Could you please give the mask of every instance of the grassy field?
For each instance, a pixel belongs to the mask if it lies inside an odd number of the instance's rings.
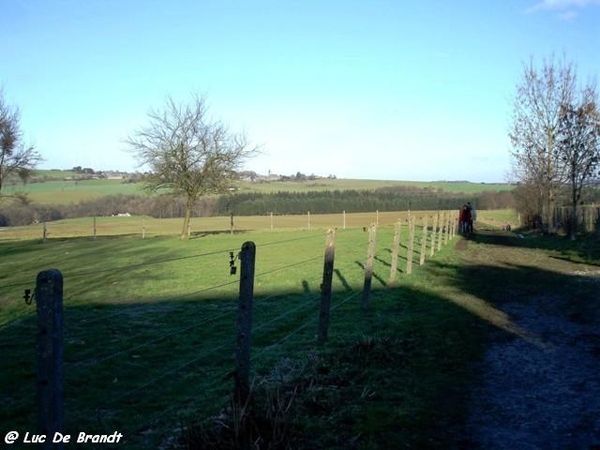
[[[237,185],[240,192],[263,192],[267,193],[281,191],[296,192],[336,190],[371,190],[384,187],[397,186],[410,186],[418,188],[430,188],[450,192],[471,194],[489,191],[500,191],[511,190],[513,186],[506,184],[494,184],[459,182],[423,182],[380,180],[341,179],[318,179],[313,181],[297,182],[287,182],[277,181],[266,183],[241,181]],[[93,180],[50,181],[39,183],[8,185],[3,188],[3,194],[10,195],[19,192],[26,193],[33,202],[44,204],[69,204],[113,194],[140,194],[144,193],[142,183],[125,183],[121,180]]]
[[[465,193],[469,194],[490,191],[502,191],[514,189],[512,185],[499,183],[480,183],[439,181],[427,182],[392,180],[339,179],[318,179],[313,181],[297,182],[291,182],[280,181],[265,183],[254,183],[244,182],[240,183],[240,190],[245,191],[273,192],[282,191],[300,192],[314,190],[320,191],[327,190],[371,190],[385,187],[402,186],[408,186],[418,188],[429,188],[448,192]]]
[[[123,183],[122,180],[84,180],[72,181],[49,181],[42,183],[38,183],[10,185],[3,187],[2,193],[5,195],[11,195],[18,192],[27,194],[31,201],[42,204],[69,204],[115,194],[143,194],[143,188],[141,184],[137,183]]]
[[[242,216],[234,218],[234,233],[244,233],[250,231],[280,231],[336,228],[337,229],[367,227],[373,223],[383,226],[390,226],[399,220],[407,221],[408,211],[397,211],[395,212],[382,212],[335,214],[324,214],[273,216]],[[145,237],[176,235],[181,232],[182,219],[157,219],[149,217],[98,217],[55,221],[46,223],[47,238],[54,239],[72,237],[94,237],[94,223],[97,236],[112,236],[127,235]],[[214,234],[231,233],[231,217],[192,218],[191,233],[195,236]],[[42,239],[44,224],[34,224],[28,226],[0,228],[0,240],[23,239]],[[499,228],[508,222],[514,227],[519,226],[517,214],[511,210],[478,211],[478,220]],[[430,227],[436,211],[416,211],[412,213],[420,221],[427,215]]]
[[[229,251],[237,252],[244,241],[252,240],[257,246],[252,362],[257,398],[277,380],[290,380],[316,371],[312,386],[304,385],[305,395],[297,398],[295,425],[302,436],[314,436],[325,448],[344,448],[357,435],[370,448],[380,448],[391,437],[408,445],[444,439],[443,422],[460,422],[463,412],[452,404],[472,375],[467,372],[466,362],[481,352],[476,337],[459,332],[472,327],[473,316],[443,300],[441,286],[424,267],[418,267],[418,248],[415,254],[415,274],[405,276],[407,231],[404,227],[397,286],[388,285],[393,228],[382,225],[378,231],[371,310],[365,311],[360,306],[368,235],[359,226],[338,231],[330,339],[324,349],[315,346],[325,234],[323,229],[277,231],[259,230],[236,233],[198,233],[187,243],[169,235],[143,239],[138,236],[52,237],[44,244],[37,239],[0,240],[0,360],[0,382],[3,406],[0,416],[0,430],[35,430],[34,386],[35,382],[35,308],[23,302],[23,289],[32,288],[38,271],[57,267],[64,275],[65,333],[65,389],[66,429],[71,432],[111,433],[117,430],[126,435],[126,448],[153,448],[178,434],[182,419],[187,425],[225,412],[232,385],[235,308],[238,278],[229,274]],[[445,248],[434,259],[440,263],[454,259]]]
[[[458,237],[430,258],[430,242],[425,246],[426,265],[418,266],[420,245],[415,246],[413,275],[406,275],[407,228],[403,227],[397,284],[389,284],[394,222],[400,218],[405,224],[406,212],[380,214],[370,309],[360,308],[368,237],[363,228],[377,221],[377,214],[348,214],[344,230],[341,215],[311,216],[310,230],[307,216],[274,217],[273,231],[269,216],[236,219],[234,235],[229,233],[229,217],[195,219],[190,241],[176,239],[182,221],[143,218],[96,218],[97,238],[92,238],[92,218],[48,223],[49,239],[41,243],[41,225],[0,230],[0,431],[35,431],[35,305],[25,305],[22,291],[33,288],[38,271],[57,267],[64,276],[65,331],[64,380],[66,432],[110,433],[120,431],[126,442],[114,448],[166,448],[184,435],[198,448],[212,448],[219,422],[221,448],[236,448],[230,402],[233,386],[236,303],[239,278],[229,274],[230,252],[237,253],[244,241],[256,242],[257,252],[251,364],[253,379],[252,412],[257,433],[294,436],[294,448],[363,449],[414,448],[477,448],[465,432],[472,386],[482,382],[477,368],[490,333],[505,333],[506,339],[518,338],[518,330],[502,310],[502,302],[517,295],[526,303],[529,293],[576,292],[576,300],[565,305],[560,314],[600,321],[596,281],[587,278],[600,259],[597,239],[566,240],[526,234],[524,238],[495,231],[507,222],[518,225],[513,211],[478,211],[477,234],[469,242]],[[321,348],[316,343],[320,291],[326,228],[337,227],[332,309],[328,343]],[[141,239],[142,219],[147,238]]]

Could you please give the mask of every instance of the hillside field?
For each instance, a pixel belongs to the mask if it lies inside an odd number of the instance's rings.
[[[257,246],[255,293],[256,301],[253,367],[261,377],[292,364],[305,364],[307,356],[317,350],[314,344],[325,239],[324,229],[275,232],[251,231],[231,236],[227,233],[200,235],[186,242],[166,236],[152,238],[118,237],[51,239],[42,245],[38,240],[1,241],[0,331],[3,344],[0,354],[3,411],[0,417],[0,428],[24,430],[35,426],[33,390],[35,351],[31,344],[35,334],[34,307],[25,305],[22,299],[24,288],[32,288],[37,272],[52,267],[60,269],[64,276],[65,330],[65,388],[67,429],[84,428],[90,432],[117,429],[128,435],[128,448],[143,448],[149,442],[156,442],[177,428],[178,418],[210,417],[226,405],[231,383],[226,375],[232,370],[233,332],[238,278],[229,274],[230,251],[237,252],[245,240],[252,240]],[[385,291],[388,277],[392,227],[382,227],[378,234],[378,256],[375,265],[373,312],[361,319],[360,306],[367,235],[360,227],[337,232],[335,290],[331,330],[332,346],[347,339],[358,344],[374,331],[385,334],[382,326],[401,291]],[[420,310],[436,297],[419,294],[423,302],[413,313],[400,313],[397,324],[419,319]],[[413,409],[424,410],[431,399],[414,398],[414,403],[400,414],[410,416]],[[406,331],[408,346],[414,340],[412,324]],[[401,257],[399,267],[406,267],[406,259]]]
[[[471,194],[482,192],[490,192],[513,190],[513,185],[504,184],[457,182],[424,182],[377,180],[343,179],[328,179],[324,178],[299,182],[291,181],[254,182],[242,181],[236,185],[238,192],[299,192],[337,190],[371,190],[384,187],[403,186],[409,186],[417,188],[429,188],[449,192]],[[92,179],[90,180],[57,180],[35,183],[6,185],[3,189],[3,194],[10,195],[19,192],[26,193],[31,201],[42,204],[69,204],[92,199],[107,195],[122,194],[144,194],[143,185],[139,183],[126,183],[122,180],[108,179]],[[57,176],[54,171],[52,176]]]
[[[406,275],[408,229],[403,226],[396,285],[389,284],[393,227],[387,223],[378,229],[370,311],[360,308],[368,235],[359,225],[336,231],[336,255],[329,345],[319,351],[315,344],[326,229],[250,230],[234,233],[196,233],[189,242],[165,235],[144,239],[134,235],[87,237],[51,237],[44,244],[38,239],[0,239],[0,335],[0,381],[3,408],[0,414],[0,429],[26,430],[35,428],[35,307],[23,301],[23,290],[34,286],[37,272],[57,267],[64,276],[65,342],[64,368],[66,428],[74,433],[81,428],[90,433],[123,432],[128,448],[154,448],[180,434],[181,421],[191,425],[215,415],[226,407],[232,388],[231,377],[238,276],[229,275],[230,252],[237,254],[243,241],[255,241],[257,248],[252,363],[257,395],[277,380],[300,376],[315,369],[324,384],[307,394],[317,396],[337,423],[330,431],[319,426],[321,413],[298,399],[299,421],[307,434],[316,436],[327,448],[335,448],[349,421],[360,420],[362,433],[377,442],[379,433],[393,433],[397,442],[415,445],[432,439],[427,431],[443,422],[460,422],[466,412],[456,406],[473,374],[467,372],[466,363],[482,352],[472,315],[444,300],[444,286],[453,269],[441,269],[456,260],[447,246],[430,259],[431,242],[425,242],[426,264],[419,267],[420,244],[415,246],[413,275]],[[336,391],[327,385],[350,382],[346,390]],[[382,397],[383,383],[392,383],[397,387]],[[446,440],[442,429],[434,439]],[[474,329],[476,334],[463,334],[463,329]],[[394,427],[399,420],[404,428]]]
[[[52,239],[75,237],[93,237],[95,224],[95,236],[114,236],[125,235],[141,237],[176,235],[181,234],[182,218],[158,219],[145,216],[141,217],[103,217],[59,220],[43,224],[39,223],[26,226],[0,227],[0,240],[42,239],[45,225],[47,238]],[[399,220],[405,224],[408,217],[408,211],[377,212],[365,213],[325,214],[242,216],[234,217],[233,233],[238,234],[253,231],[267,231],[276,232],[296,230],[324,230],[331,228],[342,230],[346,228],[361,228],[376,224],[386,227],[392,226]],[[231,218],[227,216],[192,218],[190,232],[193,237],[204,236],[210,234],[231,234]],[[517,214],[511,210],[499,210],[487,211],[478,211],[478,221],[500,228],[508,222],[513,228],[519,225]],[[420,224],[427,215],[430,228],[437,211],[416,211],[412,213]]]
[[[477,448],[477,436],[469,433],[474,389],[485,382],[481,368],[490,336],[501,342],[541,339],[514,324],[515,318],[503,311],[504,301],[520,301],[525,308],[532,291],[538,296],[577,293],[577,298],[552,313],[583,321],[598,321],[597,288],[598,243],[594,237],[575,242],[553,237],[525,236],[499,231],[499,225],[516,217],[509,211],[482,211],[473,238],[454,237],[431,256],[431,241],[421,247],[421,229],[417,227],[412,275],[407,273],[408,230],[403,219],[396,282],[390,283],[394,227],[383,222],[377,230],[370,307],[362,307],[368,236],[361,225],[337,229],[333,290],[328,339],[324,346],[316,345],[326,227],[267,229],[263,226],[231,233],[214,229],[228,224],[206,223],[206,232],[196,231],[189,241],[181,241],[169,231],[143,238],[132,229],[129,233],[115,225],[114,234],[92,237],[86,233],[91,220],[73,221],[70,236],[52,236],[44,243],[39,237],[3,239],[0,233],[0,356],[0,430],[35,430],[35,343],[36,329],[35,306],[24,303],[23,290],[33,288],[38,272],[51,268],[60,269],[64,280],[64,385],[66,433],[124,433],[126,449],[169,448],[185,439],[196,448],[210,448],[206,442],[221,441],[221,448],[236,448],[231,434],[235,421],[229,406],[232,396],[239,273],[230,275],[231,251],[239,271],[237,256],[243,242],[252,241],[257,247],[251,352],[252,402],[248,410],[262,439],[275,432],[296,438],[294,448],[410,448]],[[426,257],[424,265],[419,265],[422,248]]]

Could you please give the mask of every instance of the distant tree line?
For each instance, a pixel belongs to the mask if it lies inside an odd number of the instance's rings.
[[[475,198],[469,195],[445,192],[428,188],[420,188],[399,186],[369,190],[341,190],[296,192],[256,193],[241,193],[230,196],[223,196],[219,198],[218,209],[219,213],[233,213],[237,215],[260,215],[272,212],[279,215],[313,213],[321,214],[336,213],[343,211],[350,213],[354,212],[416,210],[456,209],[466,201],[481,203],[484,208],[509,208],[513,205],[512,194],[505,192],[475,194]]]
[[[457,209],[466,201],[470,201],[479,209],[495,209],[514,208],[516,203],[511,191],[485,192],[474,194],[451,193],[429,188],[401,187],[389,187],[372,190],[344,190],[297,192],[255,193],[238,193],[216,196],[206,196],[199,199],[193,204],[192,217],[206,217],[233,214],[237,216],[276,214],[283,215],[312,213],[317,214],[339,213],[344,210],[349,213],[356,212],[420,210]],[[159,195],[112,195],[68,205],[41,205],[29,202],[26,196],[22,196],[3,207],[0,213],[0,226],[11,226],[26,225],[37,222],[83,217],[110,216],[125,213],[136,215],[146,215],[157,218],[179,218],[185,216],[187,205],[185,196]]]

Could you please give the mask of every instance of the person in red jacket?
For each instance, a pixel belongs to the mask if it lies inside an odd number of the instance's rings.
[[[476,219],[476,211],[470,202],[467,202],[468,218],[468,234],[473,234],[474,230],[473,224]]]
[[[461,208],[459,214],[459,228],[462,235],[467,235],[470,231],[470,224],[472,224],[471,212],[466,203]]]

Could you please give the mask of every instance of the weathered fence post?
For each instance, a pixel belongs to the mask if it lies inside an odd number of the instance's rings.
[[[451,238],[453,239],[456,235],[457,225],[458,217],[456,212],[455,210],[452,214],[452,219]]]
[[[311,222],[310,211],[308,211],[307,214],[307,227],[309,231],[311,228]]]
[[[46,221],[43,221],[43,229],[42,227],[43,236],[42,236],[44,244],[46,242],[48,233],[47,232],[47,228]]]
[[[435,253],[436,239],[436,234],[438,223],[438,217],[439,216],[435,215],[433,217],[433,221],[430,246],[430,257],[433,257]]]
[[[438,226],[437,241],[438,239],[437,246],[437,251],[440,251],[442,247],[442,244],[444,232],[444,211],[440,211],[442,212],[439,212]]]
[[[423,224],[421,238],[421,243],[420,256],[419,265],[423,265],[425,261],[425,256],[427,240],[428,228],[428,217],[426,214],[423,219]]]
[[[234,233],[234,216],[233,212],[231,213],[230,214],[230,234],[233,235]]]
[[[456,211],[455,210],[454,217],[454,224],[453,237],[457,237],[456,236],[458,232],[458,227],[459,213]]]
[[[413,259],[414,250],[415,228],[415,220],[413,216],[409,216],[409,221],[408,225],[409,229],[409,239],[407,249],[407,254],[406,259],[407,257],[406,273],[411,275],[412,271]]]
[[[343,214],[343,228],[345,231],[346,227],[346,212],[344,209]]]
[[[63,276],[58,270],[51,269],[39,273],[36,280],[35,295],[37,310],[38,331],[37,336],[37,401],[38,423],[39,432],[48,437],[43,445],[43,449],[63,448],[62,443],[53,445],[51,437],[57,432],[63,432],[63,387],[62,383],[63,335]]]
[[[373,267],[375,255],[376,241],[376,227],[373,223],[369,228],[369,240],[366,264],[365,265],[365,276],[363,289],[362,308],[370,308],[370,302],[371,286],[373,271]]]
[[[334,268],[335,246],[335,231],[331,229],[327,232],[326,245],[324,256],[324,260],[323,275],[321,287],[321,298],[318,335],[318,344],[322,345],[326,342],[328,333],[332,287],[332,280]]]
[[[397,219],[394,229],[394,235],[392,247],[392,254],[390,267],[390,271],[389,284],[394,285],[397,274],[398,262],[398,255],[400,243],[401,235],[401,221]]]
[[[236,342],[236,363],[235,380],[234,401],[239,405],[243,405],[247,402],[250,392],[249,376],[251,335],[251,326],[254,282],[255,260],[256,248],[254,242],[248,241],[242,245],[239,257],[241,265],[240,272],[239,298],[236,328],[237,337]]]
[[[96,221],[96,217],[93,217],[93,239],[95,240],[97,236],[97,230]]]

